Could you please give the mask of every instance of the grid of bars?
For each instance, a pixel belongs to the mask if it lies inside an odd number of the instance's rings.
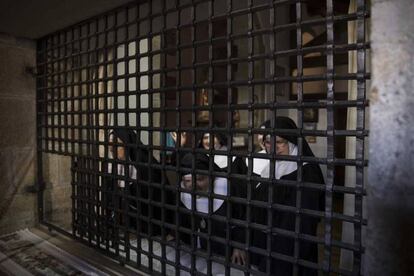
[[[226,274],[247,273],[269,276],[274,259],[289,263],[292,275],[301,275],[304,267],[324,272],[348,275],[361,274],[361,262],[363,255],[362,230],[366,222],[363,217],[364,175],[367,164],[365,149],[368,132],[365,121],[367,105],[366,86],[370,76],[366,68],[368,49],[366,23],[369,16],[365,0],[356,0],[356,12],[341,11],[344,1],[327,0],[311,3],[298,0],[257,1],[179,0],[151,0],[132,3],[39,39],[37,55],[38,65],[37,100],[39,175],[41,180],[42,154],[48,153],[72,156],[72,178],[73,236],[117,259],[146,271],[164,274],[214,274],[219,270]],[[193,177],[191,191],[186,190],[180,185],[181,175],[186,173],[221,177],[236,182],[246,181],[246,194],[242,197],[220,195],[212,192],[213,178],[209,178],[208,192],[197,191]],[[258,153],[258,136],[294,135],[299,143],[297,156],[276,155],[274,139],[269,154]],[[318,191],[324,194],[324,210],[311,210],[301,207],[303,188]],[[279,161],[297,162],[297,177],[293,181],[275,178],[275,164]],[[191,195],[193,207],[198,197],[208,197],[208,213],[203,213],[180,206],[181,195],[184,191]],[[210,162],[207,171],[196,168],[194,158],[190,169],[181,167],[182,157],[190,152],[194,157],[198,153],[208,154]],[[316,164],[324,170],[325,183],[309,183],[302,179],[305,164]],[[228,165],[240,157],[246,165],[245,173],[235,172],[231,165],[218,173],[213,167],[215,155],[226,156]],[[293,240],[293,253],[288,255],[272,251],[272,235],[280,235]],[[295,206],[272,202],[278,186],[295,188]],[[294,230],[276,228],[272,220],[275,212],[286,212],[294,215]],[[134,131],[137,140],[127,144],[111,140],[110,132],[115,128]],[[109,147],[124,147],[146,156],[146,160],[121,160],[116,152],[112,155]],[[319,245],[319,261],[307,261],[300,253],[302,241]],[[226,148],[214,149],[214,139],[209,140],[207,149],[198,147],[201,134],[208,132],[214,137],[226,136]],[[300,233],[304,216],[321,219],[318,235]],[[342,241],[334,232],[343,221],[353,225],[353,242]],[[337,172],[348,167],[355,169],[354,186],[339,184]],[[336,256],[341,249],[353,254],[353,268],[339,268]],[[269,183],[268,201],[254,200],[253,188],[257,183]],[[269,178],[254,174],[255,159],[268,159],[270,166]],[[315,156],[304,156],[303,140],[316,137],[323,149],[314,149]],[[309,129],[305,109],[313,109],[327,120],[325,125],[315,124]],[[297,122],[298,129],[280,129],[276,123],[275,116],[290,116]],[[338,144],[350,139],[355,142],[354,158],[347,158],[339,152]],[[247,264],[243,266],[231,262],[233,247],[247,252]],[[341,126],[340,112],[356,113],[355,129]],[[345,194],[354,197],[354,214],[347,214],[341,209]],[[267,226],[254,223],[254,210],[257,206],[267,213]],[[251,238],[258,230],[266,234],[266,245],[264,249],[255,245]],[[214,214],[213,205],[214,200],[224,200],[228,207],[224,215]],[[342,71],[340,67],[351,62],[347,56],[356,52],[356,72]],[[356,27],[355,43],[343,38],[352,21]],[[345,84],[357,87],[355,100],[339,89]],[[216,221],[227,230],[224,237],[214,236],[212,226]],[[244,241],[235,241],[230,233],[236,227],[243,229]],[[260,271],[253,261],[253,253],[266,260],[265,269]],[[212,248],[212,242],[225,245],[225,251],[217,256]],[[188,229],[178,223],[184,215],[189,215],[191,224]],[[244,218],[234,218],[231,209],[244,209]],[[200,232],[196,224],[200,219],[208,225],[206,232]],[[305,33],[320,38],[320,42],[308,43]],[[266,119],[270,119],[270,130],[258,127]],[[207,246],[204,251],[199,247],[200,240],[207,240]],[[186,244],[179,238],[190,234],[190,243]],[[323,89],[317,93],[311,92],[313,84]],[[308,70],[313,59],[313,66],[323,69],[319,71]],[[171,133],[177,133],[177,140],[171,144]],[[317,9],[316,15],[311,16],[310,6]],[[130,176],[135,167],[138,176]],[[171,241],[166,238],[170,235],[176,238]],[[38,199],[43,202],[41,191]]]

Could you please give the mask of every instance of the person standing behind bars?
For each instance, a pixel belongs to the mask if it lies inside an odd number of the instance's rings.
[[[211,249],[212,254],[223,256],[226,252],[226,243],[224,239],[228,236],[231,241],[236,241],[241,243],[245,242],[243,229],[230,224],[228,228],[226,220],[228,213],[228,209],[230,208],[231,219],[243,220],[245,216],[243,208],[237,204],[231,203],[224,199],[214,198],[214,196],[229,196],[232,198],[245,198],[245,190],[246,183],[242,181],[235,182],[223,177],[212,176],[210,171],[208,175],[197,173],[183,173],[181,183],[181,187],[190,192],[180,192],[180,207],[197,212],[194,218],[196,232],[200,233],[197,237],[197,246],[204,250]],[[183,168],[191,169],[194,157],[195,170],[209,170],[209,157],[205,154],[198,153],[194,155],[189,153],[183,157],[182,164]],[[242,265],[246,263],[246,255],[242,250],[232,247],[231,249],[231,258],[232,262]],[[179,214],[180,220],[177,225],[188,229],[192,229],[192,216],[187,212],[183,212]],[[193,175],[194,177],[195,191],[207,193],[210,189],[213,198],[209,199],[208,195],[194,195],[190,193],[193,183]],[[180,233],[179,239],[184,243],[190,245],[191,243],[191,235],[184,233]],[[220,172],[221,170],[217,165],[213,163],[213,172]],[[207,219],[213,215],[217,217],[221,217],[221,219],[215,218]],[[211,230],[210,235],[207,237],[209,229]],[[214,240],[218,238],[224,241]],[[195,206],[192,205],[195,201]]]
[[[117,211],[123,214],[127,214],[125,217],[121,215],[122,219],[118,223],[124,224],[133,231],[137,231],[142,234],[160,235],[160,226],[153,223],[151,234],[149,231],[150,212],[148,203],[141,201],[150,199],[150,193],[148,183],[138,183],[149,181],[151,176],[151,183],[161,183],[161,174],[157,169],[151,168],[150,170],[143,165],[136,162],[147,164],[149,161],[149,155],[147,150],[137,146],[142,146],[141,142],[137,140],[137,135],[133,130],[122,128],[115,128],[110,134],[110,142],[115,144],[109,146],[109,150],[112,156],[112,160],[103,164],[103,170],[113,176],[104,178],[104,186],[105,192],[103,198],[104,204],[107,210],[107,216],[111,217],[108,223],[114,223],[113,218]],[[151,200],[155,202],[160,202],[161,194],[158,188],[152,187]],[[161,216],[161,212],[160,207],[152,207],[152,218],[159,220]],[[159,163],[152,157],[152,164]],[[125,190],[127,193],[122,194]]]
[[[270,248],[272,252],[285,255],[286,257],[294,258],[295,246],[295,238],[290,235],[286,235],[283,231],[288,231],[295,234],[296,213],[291,211],[283,210],[279,206],[279,209],[272,209],[272,227],[282,231],[277,233],[272,228],[271,235]],[[278,180],[291,181],[292,186],[280,183],[273,186],[273,191],[272,204],[278,204],[281,206],[289,206],[293,208],[297,206],[297,195],[298,191],[295,185],[297,181],[298,167],[298,163],[280,160],[276,160],[275,165],[275,178]],[[298,156],[298,140],[296,136],[281,134],[275,137],[267,134],[264,138],[264,145],[267,153],[272,153],[272,144],[275,144],[275,152],[277,156]],[[269,273],[272,275],[292,275],[293,271],[293,266],[292,261],[276,258],[272,258],[270,264],[270,271],[266,271],[267,263],[267,258],[256,254],[252,254],[252,258],[260,271]],[[320,211],[324,211],[323,193],[319,190],[313,189],[306,187],[300,187],[301,196],[300,208]],[[303,163],[301,183],[308,183],[325,184],[319,164]],[[317,244],[300,239],[299,242],[299,258],[314,263],[318,263],[318,257]],[[300,213],[300,233],[313,236],[317,236],[317,225],[320,219]],[[268,182],[257,183],[253,195],[256,200],[268,202],[270,187]],[[276,129],[294,130],[298,127],[290,118],[284,117],[276,117],[275,124]],[[266,239],[268,234],[260,231],[253,231],[253,238],[252,242],[253,246],[265,249],[267,244]],[[267,210],[264,208],[254,208],[254,214],[255,222],[266,226],[268,221],[267,214]],[[317,275],[317,270],[302,266],[299,266],[298,275],[302,276]],[[303,137],[302,142],[302,156],[315,156]],[[269,178],[270,172],[270,162],[262,171],[260,175],[263,178]],[[266,129],[270,129],[270,120],[264,124]]]
[[[243,175],[247,175],[247,167],[245,163],[240,157],[232,157],[231,168],[231,174],[228,180],[237,190],[237,195],[245,198],[247,191],[246,192],[247,186],[244,180],[241,180],[231,176],[234,174]],[[227,151],[227,138],[225,135],[218,133],[211,136],[206,131],[201,137],[198,147],[208,150],[210,149],[210,140],[214,135],[213,144],[214,150],[221,151]],[[214,164],[220,171],[227,172],[229,164],[228,163],[228,156],[225,153],[221,154],[214,154]],[[234,248],[232,255],[232,262],[242,265],[246,265],[246,253],[240,249]],[[245,218],[246,210],[245,206],[241,205],[237,205],[239,218]],[[243,243],[242,237],[239,237]]]

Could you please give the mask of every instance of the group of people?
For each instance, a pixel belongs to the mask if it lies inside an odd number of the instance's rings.
[[[314,156],[306,140],[295,135],[262,135],[259,139],[263,155],[276,153],[276,161],[271,163],[269,159],[253,158],[250,162],[240,157],[227,158],[227,138],[223,135],[205,133],[199,140],[199,147],[207,150],[193,153],[182,154],[179,159],[180,178],[175,183],[166,179],[157,160],[141,144],[134,131],[123,128],[115,128],[110,135],[112,158],[115,162],[107,162],[103,167],[107,174],[103,199],[107,217],[113,216],[115,210],[126,208],[126,213],[134,215],[124,218],[123,224],[134,229],[143,235],[160,235],[163,229],[168,241],[177,240],[182,244],[186,244],[210,252],[214,255],[231,255],[231,262],[241,265],[251,264],[260,271],[276,275],[292,275],[294,266],[298,259],[318,263],[317,243],[297,238],[299,234],[316,236],[319,219],[297,211],[304,209],[324,211],[323,192],[301,185],[296,182],[324,184],[324,180],[319,165],[310,163],[303,163],[298,171],[298,162],[279,159],[280,156],[298,156],[298,141],[302,141],[301,150],[302,156]],[[275,117],[274,124],[277,129],[293,130],[298,128],[292,119],[286,117]],[[299,266],[299,275],[317,275],[317,271],[311,268]],[[248,178],[248,163],[253,165],[253,177]],[[267,130],[271,127],[269,120],[261,126]],[[209,156],[211,144],[216,154]],[[271,252],[270,265],[267,256]],[[171,208],[163,209],[168,204]],[[176,227],[165,227],[172,224]]]

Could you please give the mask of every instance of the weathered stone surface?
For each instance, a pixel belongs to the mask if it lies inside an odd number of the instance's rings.
[[[35,150],[31,148],[19,148],[14,150],[13,157],[13,185],[17,188],[18,193],[23,194],[27,194],[27,187],[31,186],[35,184],[35,179],[36,175],[35,170],[36,165]]]
[[[72,221],[72,215],[71,211],[72,205],[71,194],[72,196],[71,175],[71,158],[67,156],[62,156],[55,154],[43,154],[43,174],[45,183],[44,200],[44,209],[45,215],[44,217],[46,221],[63,228],[68,229],[70,228]]]
[[[413,158],[414,154],[414,91],[414,22],[412,18],[414,11],[414,2],[410,0],[373,0],[372,5],[372,92],[370,108],[370,165],[368,171],[369,179],[367,187],[367,211],[368,223],[366,239],[366,247],[364,275],[414,275],[414,256],[413,252],[414,244],[414,236],[412,235],[414,211],[414,183],[412,177],[414,166]]]
[[[45,184],[45,188],[48,189],[52,189],[55,184],[56,186],[59,181],[59,169],[58,156],[59,155],[46,153],[42,155],[43,167],[43,176]]]
[[[35,147],[36,116],[35,115],[35,101],[30,99],[4,98],[0,96],[0,148],[7,147]]]
[[[2,84],[0,88],[0,95],[15,96],[13,97],[22,96],[35,98],[35,84],[36,86],[35,78],[32,74],[28,73],[26,69],[28,67],[35,67],[35,46],[27,43],[21,43],[13,40],[9,42],[17,42],[17,44],[10,44],[0,43],[0,83]]]
[[[67,156],[62,156],[55,154],[43,154],[43,174],[44,180],[46,184],[46,189],[52,189],[70,187],[71,183],[71,157]]]
[[[0,195],[0,218],[1,222],[5,217],[5,213],[6,214],[8,210],[13,197],[14,191],[13,193],[14,188],[13,179],[13,166],[11,160],[13,159],[12,150],[11,148],[4,148],[0,150],[0,160],[3,160],[0,163],[0,173],[2,177],[0,179],[0,188],[2,192]]]
[[[37,220],[37,195],[28,192],[28,187],[35,184],[36,178],[36,141],[35,133],[36,129],[35,98],[35,78],[26,71],[26,67],[35,67],[35,41],[17,39],[10,36],[0,35],[0,155],[0,228],[0,233],[6,233],[29,227],[33,227]]]
[[[1,148],[0,153],[0,161],[1,159],[0,166],[0,176],[1,174],[0,183],[0,189],[4,192],[11,183],[12,183],[13,177],[13,173],[12,162],[10,162],[10,158],[12,157],[12,150],[9,146],[9,148]]]
[[[37,209],[35,194],[29,193],[27,192],[27,188],[35,183],[35,159],[34,150],[30,148],[3,148],[0,155],[1,160],[7,160],[7,162],[1,162],[0,168],[0,172],[3,176],[0,181],[0,187],[2,192],[0,196],[0,232],[7,232],[4,228],[11,229],[16,226],[15,230],[28,227],[28,225],[33,226],[37,219],[36,211]]]
[[[63,187],[56,187],[49,189],[45,190],[44,194],[45,210],[45,220],[59,226],[63,228],[67,228],[71,225],[72,221],[72,212],[71,214],[72,203],[71,198],[72,190],[70,186]]]
[[[59,181],[58,185],[60,185],[66,187],[70,187],[71,183],[71,157],[67,156],[59,156]]]
[[[0,220],[0,235],[3,234],[12,232],[21,229],[32,227],[34,226],[37,220],[37,200],[35,194],[17,194],[11,198],[11,201],[9,207]]]

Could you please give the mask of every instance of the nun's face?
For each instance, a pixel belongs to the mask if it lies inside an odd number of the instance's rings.
[[[196,175],[196,190],[201,191],[208,191],[209,181],[209,177],[204,175]],[[191,189],[192,187],[192,175],[185,175],[182,177],[182,181],[186,189]]]
[[[208,134],[206,134],[203,136],[202,143],[203,148],[208,150],[210,147],[210,135]],[[214,149],[220,149],[222,145],[221,146],[219,139],[218,141],[217,137],[214,137]]]
[[[111,152],[113,157],[115,158],[115,156],[120,160],[125,160],[126,158],[125,151],[125,147],[120,145],[114,146],[110,145],[109,147],[109,151]],[[122,142],[118,137],[116,141],[118,143],[122,143]],[[111,142],[113,142],[113,137],[112,135]],[[116,154],[114,149],[114,148],[116,148]]]
[[[279,155],[289,155],[289,150],[288,141],[283,138],[276,136],[276,142],[275,140],[276,150],[276,154]],[[272,143],[271,142],[270,137],[267,137],[264,141],[265,149],[266,147],[266,152],[269,153],[271,152]]]

